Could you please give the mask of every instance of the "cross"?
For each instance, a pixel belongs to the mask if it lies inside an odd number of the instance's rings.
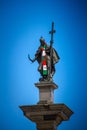
[[[50,43],[52,47],[53,41],[53,35],[56,31],[54,29],[54,22],[52,22],[52,28],[50,32],[49,30],[49,34],[51,34],[51,39]]]

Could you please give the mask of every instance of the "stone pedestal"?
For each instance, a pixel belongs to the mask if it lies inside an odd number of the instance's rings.
[[[32,121],[36,123],[37,129],[38,130],[57,130],[57,126],[63,121],[64,121],[68,120],[73,113],[65,104],[53,104],[43,105],[45,104],[41,105],[40,103],[40,105],[24,106],[20,106],[20,107],[22,110],[25,116]]]
[[[55,83],[51,82],[53,83],[47,82],[42,82],[38,83],[35,83],[35,85],[39,90],[39,100],[38,104],[47,104],[45,103],[49,104],[52,104],[54,101],[54,90],[58,88],[58,87]]]
[[[57,126],[63,121],[64,121],[68,120],[73,113],[65,104],[54,104],[54,90],[58,88],[58,87],[55,83],[51,82],[41,82],[39,83],[35,83],[35,85],[39,90],[39,103],[38,101],[37,105],[27,106],[20,106],[20,107],[22,110],[25,116],[30,120],[36,123],[37,129],[38,130],[57,130]]]

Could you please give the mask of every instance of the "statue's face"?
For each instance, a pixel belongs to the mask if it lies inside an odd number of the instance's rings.
[[[40,41],[42,47],[43,45],[44,47],[44,41]]]

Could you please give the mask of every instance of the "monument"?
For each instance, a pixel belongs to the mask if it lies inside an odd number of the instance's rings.
[[[23,112],[25,116],[26,117],[33,122],[35,122],[37,130],[56,130],[58,129],[58,125],[63,121],[67,121],[73,113],[65,104],[55,104],[54,101],[54,90],[58,88],[58,87],[53,81],[53,77],[55,73],[55,65],[59,60],[60,58],[58,54],[54,48],[53,47],[53,34],[55,33],[54,26],[54,22],[52,22],[52,28],[50,32],[49,32],[51,35],[50,45],[48,45],[45,41],[43,37],[40,38],[40,45],[37,51],[36,52],[35,56],[32,60],[28,54],[28,59],[32,62],[38,61],[37,62],[39,63],[38,70],[39,71],[41,76],[38,83],[35,83],[35,87],[37,87],[39,91],[39,102],[38,100],[37,104],[33,105],[20,106],[20,107]]]

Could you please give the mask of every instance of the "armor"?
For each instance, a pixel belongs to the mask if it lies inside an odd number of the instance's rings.
[[[36,52],[35,57],[36,58],[32,59],[28,56],[29,60],[31,60],[33,63],[36,59],[39,64],[38,69],[38,70],[40,73],[42,77],[38,80],[42,81],[46,80],[44,81],[52,81],[52,78],[55,72],[55,65],[59,60],[60,59],[55,49],[54,48],[50,48],[50,46],[48,46],[44,39],[41,37],[40,40],[40,45],[37,51]],[[52,51],[52,55],[50,57],[50,49]]]

